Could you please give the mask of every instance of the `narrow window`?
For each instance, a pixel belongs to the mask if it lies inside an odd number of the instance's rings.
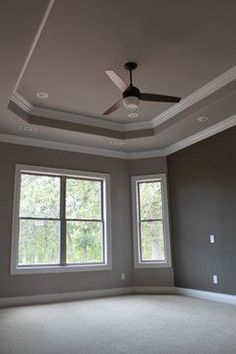
[[[166,267],[170,266],[170,250],[169,227],[167,198],[166,181],[165,175],[152,175],[150,176],[132,177],[133,209],[133,222],[134,236],[135,266],[138,267]]]

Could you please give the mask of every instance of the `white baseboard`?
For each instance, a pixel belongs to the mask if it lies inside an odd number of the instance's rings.
[[[200,290],[184,288],[174,287],[169,286],[171,287],[133,287],[133,293],[138,294],[158,294],[181,295],[198,298],[208,300],[226,303],[232,304],[236,304],[236,295],[231,295],[229,294],[212,292]]]
[[[0,308],[5,307],[28,305],[41,304],[54,303],[58,302],[75,301],[85,299],[89,299],[103,297],[107,297],[123,295],[134,294],[152,294],[175,295],[180,295],[209,300],[232,304],[236,304],[236,295],[232,295],[199,290],[175,287],[174,286],[164,287],[155,287],[136,286],[132,287],[126,287],[120,288],[106,289],[83,291],[64,293],[37,295],[28,296],[10,297],[0,298]]]
[[[133,292],[132,287],[125,287],[121,288],[105,289],[98,290],[80,291],[76,292],[60,293],[55,294],[35,295],[28,296],[10,297],[0,298],[0,307],[6,307],[26,305],[43,304],[60,302],[73,301],[85,299],[114,296],[132,294]]]
[[[236,295],[232,295],[223,293],[219,293],[206,291],[193,289],[175,287],[175,293],[179,295],[183,295],[197,298],[214,301],[232,304],[236,304]]]
[[[136,294],[163,294],[168,295],[177,293],[175,291],[175,287],[170,286],[162,287],[164,286],[157,287],[159,286],[153,287],[140,286],[137,286],[133,287],[133,293]]]

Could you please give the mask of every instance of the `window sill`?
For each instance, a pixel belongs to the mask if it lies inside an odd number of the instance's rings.
[[[139,262],[135,264],[135,268],[150,268],[148,269],[153,268],[172,268],[171,263],[169,262],[141,262],[143,263]]]
[[[111,265],[107,264],[102,264],[100,265],[80,265],[82,266],[76,265],[56,266],[47,266],[27,267],[21,267],[19,266],[13,269],[11,269],[11,274],[13,275],[28,274],[33,274],[54,273],[59,273],[74,272],[99,271],[110,270],[112,269]]]

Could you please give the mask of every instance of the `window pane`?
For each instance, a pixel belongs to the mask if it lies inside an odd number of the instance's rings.
[[[163,226],[163,221],[156,221],[154,222],[141,222],[141,247],[142,261],[152,261],[156,260],[161,261],[165,259],[164,250]]]
[[[89,222],[71,221],[67,221],[67,263],[88,263],[103,262],[103,241],[102,222]]]
[[[23,217],[51,218],[58,218],[60,209],[60,178],[56,177],[37,175],[32,175],[22,174],[21,177],[20,212],[20,216]]]
[[[137,185],[139,185],[140,211],[140,216],[141,220],[154,219],[162,219],[162,202],[161,183],[160,181],[157,181],[153,182],[141,182]]]
[[[18,265],[31,265],[35,264],[39,265],[48,264],[59,264],[60,244],[60,221],[38,220],[25,220],[20,220],[19,237],[19,252]]]
[[[102,212],[101,195],[101,182],[97,181],[77,179],[68,178],[66,182],[66,218],[77,219],[101,219]]]

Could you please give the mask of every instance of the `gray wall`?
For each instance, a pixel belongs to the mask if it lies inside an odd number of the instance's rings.
[[[172,231],[174,252],[175,286],[236,294],[236,279],[235,275],[236,263],[236,129],[235,127],[169,156],[168,163],[172,218]],[[219,278],[219,285],[212,285],[212,274],[217,274]],[[209,234],[214,234],[216,239],[215,245],[209,243]]]
[[[0,180],[0,254],[0,297],[55,293],[95,289],[110,288],[137,285],[173,285],[173,272],[169,270],[142,270],[133,272],[133,258],[130,199],[130,175],[162,172],[166,171],[166,158],[138,160],[130,161],[82,154],[18,145],[0,143],[0,159],[1,163]],[[112,248],[113,267],[112,271],[87,272],[17,275],[10,275],[10,263],[12,220],[15,163],[51,167],[110,173],[111,177]],[[126,281],[120,281],[120,272],[126,272]]]
[[[174,286],[174,275],[173,268],[157,268],[155,269],[134,269],[134,286]],[[163,173],[167,173],[167,161],[165,157],[161,157],[159,158],[142,159],[136,160],[131,160],[129,164],[129,172],[130,176],[144,175],[153,174]]]
[[[8,144],[0,144],[0,159],[1,163],[0,182],[0,228],[1,232],[0,239],[0,297],[38,294],[45,293],[54,293],[84,290],[128,286],[132,285],[133,278],[132,267],[133,262],[131,248],[132,243],[130,225],[130,203],[129,205],[130,188],[128,172],[128,162],[121,160],[75,153],[71,152],[67,152]],[[112,271],[86,272],[79,272],[54,274],[10,275],[10,258],[13,202],[14,176],[15,163],[17,163],[46,166],[51,167],[103,172],[111,174],[111,197],[112,219],[112,247],[113,267]],[[121,282],[120,278],[120,272],[126,272],[126,280]]]

